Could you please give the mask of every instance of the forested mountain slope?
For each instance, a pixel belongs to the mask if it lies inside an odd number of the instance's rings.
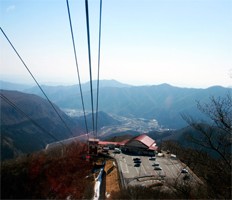
[[[12,158],[22,153],[27,153],[41,149],[45,147],[47,143],[53,142],[55,139],[59,140],[79,135],[83,130],[80,124],[76,121],[69,117],[64,113],[55,105],[54,106],[71,131],[71,132],[66,128],[57,114],[48,101],[42,98],[35,95],[23,93],[15,91],[0,90],[1,96],[5,97],[27,115],[29,118],[25,117],[23,114],[7,103],[5,99],[1,98],[1,159]],[[35,125],[33,122],[36,122],[42,129]],[[50,137],[49,133],[54,136],[55,137]]]

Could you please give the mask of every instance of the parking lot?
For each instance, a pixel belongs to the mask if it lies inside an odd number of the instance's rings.
[[[182,171],[186,166],[181,162],[177,159],[173,158],[170,158],[170,156],[160,157],[155,157],[152,159],[148,156],[141,156],[129,155],[122,153],[115,153],[111,152],[110,155],[116,159],[118,165],[119,171],[123,177],[124,184],[126,187],[132,185],[149,185],[157,183],[159,181],[171,179],[176,179],[183,178],[186,174],[187,173],[182,173]],[[190,177],[191,179],[191,175],[189,173]]]

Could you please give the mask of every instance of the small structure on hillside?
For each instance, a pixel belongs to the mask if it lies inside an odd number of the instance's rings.
[[[88,154],[91,155],[97,155],[98,153],[98,147],[99,139],[91,138],[89,138],[88,143],[88,148],[89,146],[88,152],[89,150]]]

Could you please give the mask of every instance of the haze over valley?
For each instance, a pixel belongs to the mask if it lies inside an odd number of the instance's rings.
[[[179,129],[184,128],[187,124],[180,115],[183,114],[190,115],[197,119],[204,119],[204,116],[196,109],[196,101],[207,102],[210,96],[222,96],[227,93],[231,92],[231,88],[226,88],[218,86],[214,86],[206,89],[182,88],[176,87],[166,84],[147,86],[133,86],[121,83],[114,80],[105,80],[100,82],[98,125],[98,136],[101,138],[110,138],[111,136],[132,135],[137,135],[143,133],[149,133],[155,131],[162,133]],[[1,82],[1,94],[3,94],[41,126],[60,140],[65,139],[82,134],[86,132],[78,85],[66,86],[42,86],[47,95],[54,104],[58,106],[57,108],[68,124],[71,128],[72,134],[66,129],[59,118],[45,99],[36,87],[5,82]],[[51,138],[36,127],[28,120],[1,99],[1,118],[2,152],[6,154],[2,158],[8,158],[16,156],[22,153],[29,153],[43,148],[49,143],[54,142],[54,138]],[[86,111],[87,123],[89,130],[92,130],[91,117],[89,83],[85,83],[82,87]],[[94,95],[97,89],[94,86]],[[156,139],[157,134],[152,138]]]
[[[83,84],[83,97],[86,109],[84,117],[77,85],[67,86],[55,86],[41,85],[51,102],[44,98],[37,88],[32,86],[3,82],[0,87],[1,101],[1,161],[3,166],[1,170],[4,192],[2,196],[8,198],[13,196],[18,198],[33,197],[39,198],[44,197],[67,198],[73,195],[77,198],[85,197],[87,199],[94,197],[95,186],[99,183],[99,178],[92,178],[104,171],[100,192],[106,190],[101,196],[111,195],[116,199],[124,197],[129,198],[131,190],[141,198],[157,198],[157,190],[160,197],[164,198],[184,198],[188,196],[206,198],[224,195],[230,198],[230,190],[225,190],[230,184],[229,174],[231,151],[230,145],[231,129],[231,97],[232,89],[219,86],[214,86],[205,89],[185,88],[177,87],[167,84],[144,86],[132,86],[112,80],[100,81],[98,118],[97,119],[97,131],[93,131],[93,117],[96,113],[91,112],[89,83]],[[141,145],[151,141],[158,148],[149,155],[141,155]],[[97,155],[89,153],[91,148],[89,137],[96,141],[100,140],[96,149]],[[210,113],[223,113],[222,123],[216,118],[203,115],[208,112],[208,108]],[[199,112],[199,102],[206,107],[206,112]],[[114,150],[106,150],[111,148],[113,144],[125,144]],[[131,152],[126,152],[127,148],[136,148]],[[188,119],[197,120],[192,125]],[[95,85],[92,93],[96,96],[96,89]],[[215,184],[218,191],[215,195]],[[187,191],[181,189],[188,187]],[[208,144],[206,138],[210,138]],[[111,146],[103,146],[110,143]],[[216,176],[210,176],[216,172]],[[62,190],[60,186],[62,182]]]

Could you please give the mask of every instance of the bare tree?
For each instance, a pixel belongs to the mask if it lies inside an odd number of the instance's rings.
[[[187,115],[182,115],[182,118],[192,127],[200,133],[200,137],[198,137],[191,135],[191,141],[203,147],[211,150],[217,153],[218,155],[223,161],[227,170],[231,171],[231,165],[232,163],[231,158],[232,130],[232,97],[229,91],[224,97],[220,97],[216,98],[212,96],[209,103],[203,103],[197,102],[197,106],[199,110],[209,118],[210,118],[212,122],[211,124],[207,123],[200,122]]]

